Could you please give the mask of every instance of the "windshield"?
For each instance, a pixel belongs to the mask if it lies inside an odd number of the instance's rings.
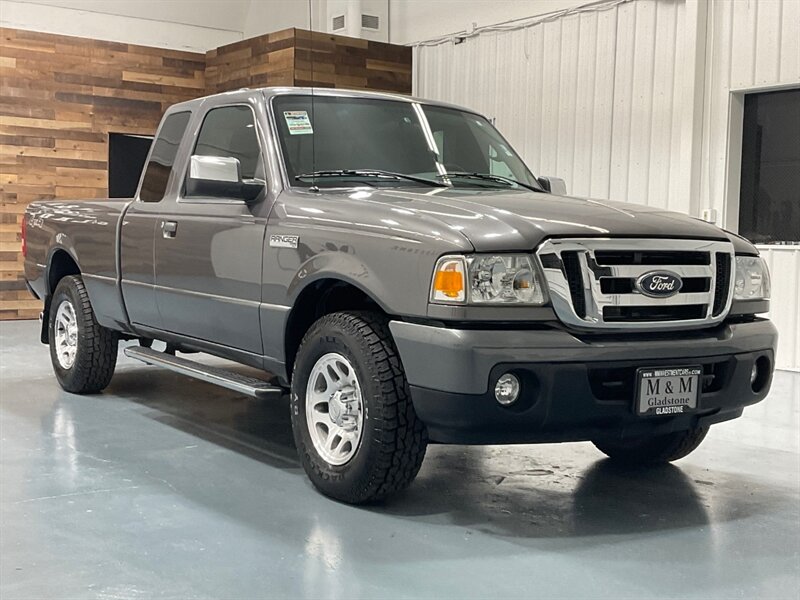
[[[280,142],[290,183],[297,186],[335,187],[365,185],[378,187],[446,185],[455,187],[541,189],[535,178],[489,121],[473,113],[450,108],[383,99],[317,95],[313,97],[309,95],[285,95],[274,97],[273,104]]]

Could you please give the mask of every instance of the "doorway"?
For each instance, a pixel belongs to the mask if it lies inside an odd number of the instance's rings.
[[[763,244],[800,243],[800,89],[784,90],[746,94],[744,100],[738,233],[756,243]]]
[[[110,198],[132,198],[137,192],[139,180],[153,140],[152,136],[109,133],[108,186],[108,193]]]

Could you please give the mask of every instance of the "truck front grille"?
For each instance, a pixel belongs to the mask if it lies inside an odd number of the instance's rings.
[[[586,315],[586,306],[581,269],[577,251],[568,251],[563,253],[561,257],[563,261],[573,307],[577,315],[583,319]]]
[[[730,307],[732,279],[733,246],[730,242],[697,240],[623,239],[555,239],[546,241],[537,252],[541,262],[554,308],[559,318],[568,325],[588,329],[642,329],[657,330],[708,326],[723,320]],[[680,279],[680,289],[668,297],[652,297],[638,281],[646,275],[663,272]]]
[[[731,255],[719,252],[716,255],[716,272],[717,274],[715,284],[714,302],[712,315],[716,316],[720,315],[726,306],[730,289],[731,279]]]

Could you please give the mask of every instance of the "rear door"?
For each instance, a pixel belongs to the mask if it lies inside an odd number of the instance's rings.
[[[257,354],[263,353],[259,316],[263,247],[266,223],[265,203],[247,204],[240,199],[188,197],[185,193],[185,173],[181,173],[184,181],[176,198],[166,202],[159,216],[155,245],[156,298],[163,329],[181,335]],[[259,135],[259,126],[252,106],[247,103],[212,107],[202,118],[202,123],[192,144],[190,155],[230,157],[239,159],[243,179],[266,179]]]
[[[175,178],[174,167],[177,153],[191,117],[191,111],[182,111],[168,114],[161,124],[147,161],[137,197],[128,209],[122,222],[120,236],[121,285],[128,317],[132,323],[159,329],[161,321],[155,298],[154,240],[161,210],[171,181]]]

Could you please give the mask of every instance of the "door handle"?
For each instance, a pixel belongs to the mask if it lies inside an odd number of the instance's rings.
[[[177,233],[177,222],[173,221],[162,221],[161,226],[163,238],[175,238]]]

